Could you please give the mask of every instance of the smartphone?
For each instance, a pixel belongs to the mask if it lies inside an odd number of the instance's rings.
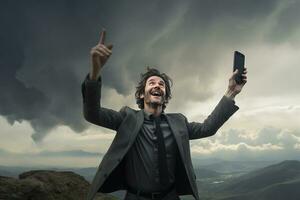
[[[234,54],[233,70],[234,72],[237,68],[238,69],[238,73],[235,77],[235,82],[236,80],[237,84],[242,84],[243,82],[242,78],[242,74],[244,71],[245,55],[237,51],[235,51]]]

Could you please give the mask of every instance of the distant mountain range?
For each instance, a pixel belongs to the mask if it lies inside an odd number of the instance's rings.
[[[103,157],[103,154],[101,153],[91,152],[80,150],[59,151],[43,151],[36,153],[19,153],[8,151],[5,150],[0,148],[0,155],[19,156],[41,156],[45,157],[49,156],[50,157],[66,157],[64,156],[73,157]]]
[[[218,176],[221,174],[235,173],[240,172],[245,173],[273,164],[278,163],[278,161],[226,161],[218,159],[208,159],[204,160],[198,159],[193,159],[193,163],[197,177],[200,178],[206,178]],[[35,166],[31,167],[13,166],[0,166],[0,175],[13,177],[17,177],[21,173],[32,170],[44,170],[42,169],[51,170],[63,171],[67,170],[72,171],[85,177],[87,181],[91,182],[95,174],[97,169],[96,167],[82,168],[73,168],[51,167],[41,167]],[[91,155],[95,153],[89,153],[81,151],[79,152],[70,151],[65,151],[64,154],[72,155],[76,155],[80,154],[88,156],[93,156]],[[49,152],[43,152],[41,153],[50,156],[57,153]]]
[[[195,168],[202,168],[212,170],[221,173],[229,173],[244,172],[248,172],[274,164],[281,162],[279,161],[229,161],[218,159],[208,159],[204,160],[198,159],[193,159],[193,164]]]

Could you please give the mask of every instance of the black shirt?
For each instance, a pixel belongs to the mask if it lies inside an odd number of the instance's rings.
[[[157,137],[155,134],[155,123],[153,119],[153,114],[146,112],[144,109],[144,122],[138,134],[134,143],[131,148],[128,152],[125,159],[125,173],[127,184],[132,188],[146,192],[156,192],[164,190],[169,188],[175,181],[175,175],[176,157],[179,156],[176,141],[167,121],[164,113],[161,113],[161,130],[165,141],[166,149],[166,155],[169,173],[170,183],[169,185],[161,185],[159,179],[158,158],[158,154]]]

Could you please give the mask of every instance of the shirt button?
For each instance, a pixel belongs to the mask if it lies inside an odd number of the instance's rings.
[[[155,147],[154,146],[154,151],[157,152],[159,150]]]
[[[159,182],[159,178],[155,178],[155,181],[158,182]]]

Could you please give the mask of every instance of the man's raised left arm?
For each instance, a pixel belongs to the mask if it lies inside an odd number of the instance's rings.
[[[247,71],[246,67],[243,73],[242,72],[243,80],[242,78],[243,82],[242,84],[237,84],[234,77],[237,75],[238,71],[234,71],[229,80],[229,83],[228,88],[226,92],[220,101],[210,115],[205,119],[203,123],[195,122],[190,122],[185,118],[189,134],[189,138],[190,140],[197,139],[214,135],[217,131],[239,108],[235,103],[235,96],[240,93],[244,85],[246,84],[247,80]]]

